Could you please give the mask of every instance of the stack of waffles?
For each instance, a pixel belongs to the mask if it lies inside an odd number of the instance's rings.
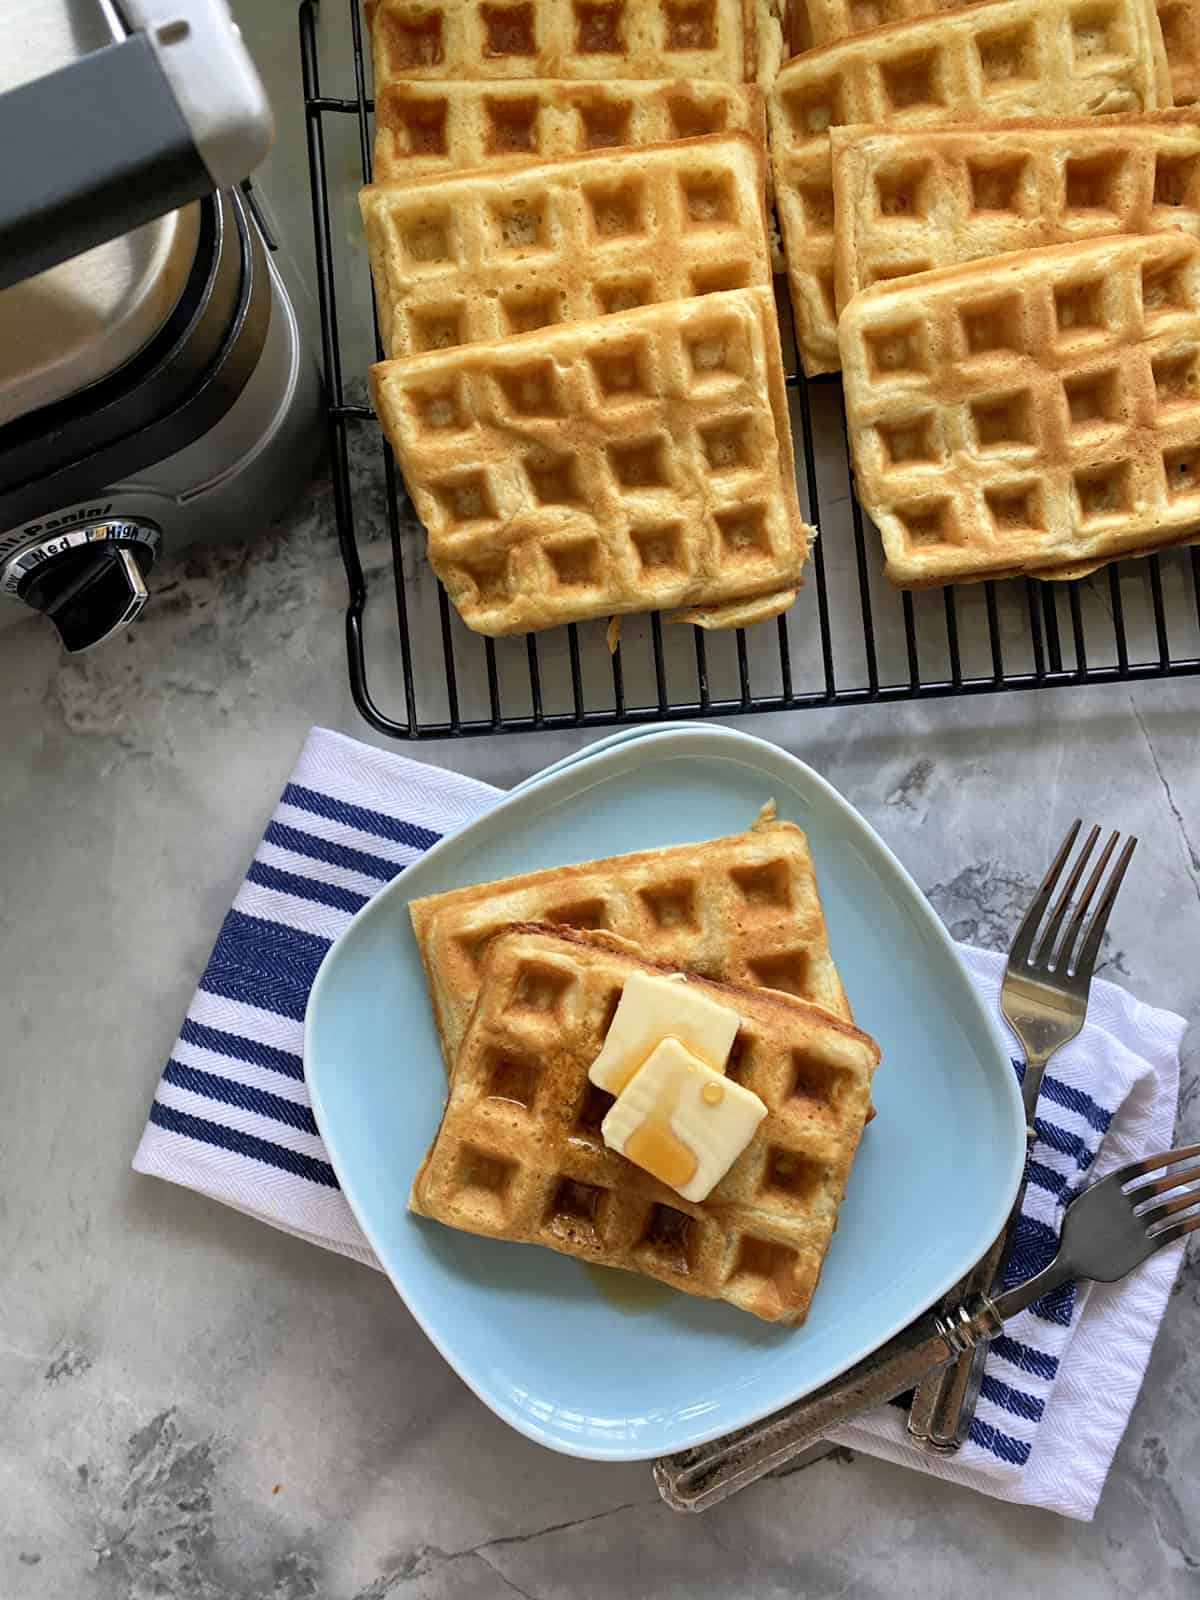
[[[774,183],[800,349],[809,374],[841,369],[858,497],[881,531],[890,580],[905,588],[1022,574],[1074,578],[1113,559],[1195,539],[1200,527],[1200,116],[1177,108],[1200,97],[1200,10],[1189,0],[1044,0],[988,0],[963,8],[935,9],[934,0],[797,0],[791,16],[792,57],[769,86],[768,107]]]
[[[467,626],[493,637],[634,611],[668,609],[707,628],[735,627],[776,615],[794,600],[811,536],[799,513],[766,228],[763,96],[754,79],[772,76],[781,57],[781,24],[763,0],[379,0],[369,9],[376,95],[375,180],[361,196],[385,357],[371,372],[374,401],[428,535],[428,559]]]
[[[744,833],[699,844],[642,852],[443,893],[410,904],[450,1079],[444,1120],[412,1187],[411,1208],[449,1226],[501,1239],[537,1243],[587,1261],[643,1273],[693,1295],[723,1300],[770,1321],[802,1322],[817,1282],[870,1104],[870,1083],[880,1052],[854,1024],[830,951],[807,840],[797,827],[765,817]],[[768,1112],[752,1141],[704,1203],[690,1203],[606,1147],[599,1127],[613,1099],[588,1079],[630,974],[681,971],[709,997],[737,1010],[741,1023],[725,1072],[763,1101]]]

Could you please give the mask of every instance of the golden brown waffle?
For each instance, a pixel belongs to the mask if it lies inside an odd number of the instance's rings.
[[[872,123],[907,128],[1026,115],[1044,117],[1149,110],[1171,105],[1167,66],[1152,0],[989,0],[968,8],[882,27],[796,57],[784,67],[767,98],[777,210],[782,227],[798,338],[807,373],[835,370],[838,364],[834,287],[834,213],[829,128],[854,123]]]
[[[837,128],[832,133],[835,210],[835,288],[839,308],[870,283],[984,257],[1108,233],[1142,233],[1174,228],[1200,235],[1200,112],[1169,111],[1127,117],[1013,121],[911,131],[870,128]]]
[[[1157,0],[1156,7],[1170,73],[1173,98],[1177,106],[1190,105],[1200,100],[1200,3],[1196,0]]]
[[[764,156],[762,146],[748,134],[731,134],[569,158],[504,172],[468,172],[397,186],[371,186],[360,194],[384,348],[393,357],[487,341],[553,324],[577,322],[647,304],[771,282],[764,209]],[[629,226],[637,220],[637,248],[630,251]]]
[[[593,150],[650,144],[740,130],[766,138],[762,91],[751,85],[732,85],[694,80],[613,81],[606,83],[522,80],[425,83],[399,80],[384,84],[377,93],[373,175],[378,182],[411,181],[449,170],[517,165],[583,154]]]
[[[1118,236],[1018,253],[878,285],[857,296],[843,312],[841,331],[846,407],[859,500],[881,529],[890,580],[905,588],[1017,574],[1071,578],[1111,560],[1191,540],[1200,526],[1200,242],[1182,233]]]
[[[604,931],[633,942],[646,957],[710,979],[782,990],[810,1001],[849,1021],[852,1015],[831,954],[808,841],[795,824],[768,818],[737,835],[544,870],[411,901],[409,910],[424,965],[448,1069],[455,1061],[478,990],[483,953],[494,934],[511,923],[534,920]]]
[[[757,71],[756,9],[751,0],[375,0],[366,7],[371,29],[375,84],[379,86],[395,79],[603,79],[706,78],[734,83],[753,80]]]
[[[523,923],[494,939],[487,949],[478,999],[461,1046],[441,1126],[412,1186],[411,1209],[455,1228],[507,1240],[540,1244],[584,1260],[642,1273],[693,1295],[724,1300],[767,1321],[802,1323],[819,1277],[868,1110],[871,1078],[880,1055],[873,1039],[823,1009],[786,995],[695,980],[704,993],[738,1011],[742,1023],[727,1070],[730,1077],[763,1099],[768,1113],[749,1145],[704,1203],[691,1203],[603,1145],[599,1125],[613,1098],[589,1083],[587,1076],[630,972],[671,970],[643,960],[607,935]]]
[[[770,289],[752,288],[657,305],[501,340],[377,364],[371,372],[375,404],[429,538],[429,561],[468,626],[487,635],[503,635],[619,613],[685,606],[681,619],[720,628],[776,615],[793,601],[812,534],[799,516],[775,307]],[[693,198],[700,230],[735,206],[732,178]],[[628,229],[627,248],[636,261],[643,228],[621,192],[613,195],[614,223]]]

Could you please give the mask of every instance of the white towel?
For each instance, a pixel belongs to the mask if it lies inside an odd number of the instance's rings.
[[[309,1108],[301,1058],[306,998],[325,950],[358,909],[430,845],[488,808],[498,790],[316,728],[310,735],[222,929],[159,1085],[134,1162],[135,1170],[185,1185],[312,1242],[377,1266],[340,1191]],[[837,1432],[841,1443],[1006,1498],[1090,1520],[1137,1394],[1182,1253],[1168,1246],[1121,1284],[1061,1290],[1011,1322],[989,1352],[984,1388],[969,1440],[954,1459],[925,1456],[907,1443],[902,1409],[888,1406]],[[1080,1187],[1122,1163],[1170,1145],[1175,1115],[1183,1018],[1140,1004],[1113,984],[1095,982],[1085,1032],[1055,1058],[1043,1084],[1013,1279],[1023,1278],[1052,1256],[1063,1209]],[[961,956],[987,1004],[995,1010],[1004,958],[964,947]]]

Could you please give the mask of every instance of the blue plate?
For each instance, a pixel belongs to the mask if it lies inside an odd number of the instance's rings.
[[[1018,1186],[1024,1153],[1024,1119],[1012,1066],[943,929],[913,881],[861,817],[810,768],[767,743],[727,729],[693,727],[649,733],[569,761],[506,798],[479,821],[439,844],[364,908],[329,951],[314,986],[306,1018],[305,1066],[314,1112],[342,1187],[370,1243],[421,1326],[461,1377],[504,1420],[545,1446],[596,1459],[644,1459],[693,1445],[750,1422],[816,1388],[878,1346],[945,1292],[981,1256],[1002,1227]],[[879,1117],[866,1129],[810,1316],[802,1329],[773,1328],[722,1304],[665,1293],[634,1316],[603,1294],[583,1265],[547,1250],[480,1239],[413,1216],[405,1209],[410,1181],[437,1127],[445,1095],[444,1074],[424,977],[407,913],[409,898],[540,867],[717,836],[745,828],[768,796],[809,834],[836,960],[860,1024],[878,1038],[884,1056],[873,1087]]]

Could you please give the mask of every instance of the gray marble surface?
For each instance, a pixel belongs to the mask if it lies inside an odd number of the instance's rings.
[[[327,486],[318,474],[283,528],[170,561],[147,619],[115,646],[71,662],[37,625],[0,632],[0,1043],[6,1111],[0,1122],[0,1571],[2,1600],[385,1600],[656,1596],[934,1597],[996,1592],[1177,1598],[1200,1592],[1200,1264],[1194,1257],[1178,1281],[1137,1408],[1094,1524],[1076,1525],[847,1454],[754,1489],[700,1520],[679,1519],[658,1504],[646,1468],[573,1462],[544,1452],[495,1421],[443,1364],[382,1277],[128,1169],[155,1083],[212,940],[306,730],[316,721],[370,740],[349,699],[339,612],[344,599]],[[806,758],[858,806],[905,862],[956,936],[1001,948],[1054,843],[1076,811],[1137,832],[1143,839],[1105,951],[1105,974],[1149,1001],[1200,1017],[1200,688],[1196,681],[770,717],[743,724]],[[273,83],[285,135],[273,171],[301,220],[292,8],[274,3],[244,17]],[[544,736],[421,745],[405,753],[507,786],[584,739]],[[1181,1125],[1200,1138],[1200,1032],[1185,1041]]]

